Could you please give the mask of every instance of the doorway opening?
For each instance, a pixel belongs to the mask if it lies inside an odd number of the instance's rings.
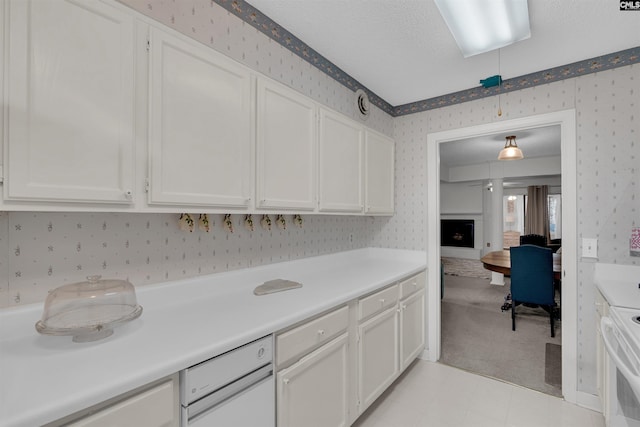
[[[562,344],[561,348],[562,360],[562,391],[564,399],[575,404],[577,395],[577,365],[576,361],[577,347],[577,302],[576,287],[577,263],[576,214],[577,210],[576,191],[576,143],[575,110],[567,110],[558,112],[434,133],[427,135],[427,227],[428,301],[428,318],[427,322],[428,358],[434,362],[441,358],[441,335],[440,276],[441,268],[440,227],[440,175],[440,144],[474,137],[499,134],[505,132],[516,133],[556,125],[560,127],[561,144],[562,202],[562,298]],[[507,322],[506,333],[511,333],[510,322]]]
[[[527,212],[528,191],[543,187],[548,194],[546,205],[541,202],[540,211],[549,211],[553,231],[539,231],[546,236],[544,247],[549,247],[551,237],[562,231],[556,213],[561,196],[560,143],[560,125],[555,125],[518,132],[519,145],[525,153],[524,159],[506,163],[496,158],[506,136],[502,133],[440,143],[440,190],[441,258],[444,269],[441,300],[441,362],[467,371],[502,380],[561,398],[561,321],[558,311],[554,311],[554,337],[550,333],[550,315],[538,307],[517,305],[517,332],[511,332],[510,274],[493,278],[493,272],[483,267],[480,258],[491,253],[501,255],[511,247],[520,245],[520,237],[533,231],[528,216],[539,212]],[[554,282],[550,276],[548,292],[553,290]],[[528,206],[531,210],[538,204],[533,201]],[[554,296],[559,305],[560,291]]]

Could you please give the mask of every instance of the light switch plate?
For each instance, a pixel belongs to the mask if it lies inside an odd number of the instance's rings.
[[[582,258],[597,258],[597,250],[598,238],[582,238]]]

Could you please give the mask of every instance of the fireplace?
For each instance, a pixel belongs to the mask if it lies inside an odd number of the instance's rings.
[[[461,247],[470,248],[474,248],[474,220],[458,219],[441,219],[441,246]]]

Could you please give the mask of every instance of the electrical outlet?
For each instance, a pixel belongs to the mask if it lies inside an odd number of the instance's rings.
[[[598,238],[582,238],[582,258],[597,258],[597,250]]]

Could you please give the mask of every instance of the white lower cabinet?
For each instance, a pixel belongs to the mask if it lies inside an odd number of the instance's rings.
[[[45,426],[46,427],[68,426],[73,427],[112,427],[125,426],[148,427],[179,427],[180,420],[179,386],[178,373],[120,396],[98,405]]]
[[[359,326],[358,364],[359,368],[358,383],[360,406],[361,412],[371,404],[397,377],[399,373],[398,344],[399,340],[398,315],[398,306],[394,306],[373,317]]]
[[[348,425],[348,333],[344,333],[337,338],[309,354],[293,365],[277,373],[277,426],[282,427],[336,427]]]
[[[349,386],[349,306],[344,306],[276,335],[277,397],[277,426],[282,427],[293,427],[306,426],[330,427],[347,426],[349,422],[348,398]]]
[[[423,290],[400,301],[400,328],[401,332],[400,341],[400,352],[401,370],[406,369],[411,362],[422,352],[425,344],[425,331],[426,327],[425,322],[425,291]]]
[[[368,296],[359,299],[358,304],[359,321],[358,330],[358,410],[359,414],[365,411],[386,389],[419,355],[424,348],[426,328],[425,322],[426,312],[425,292],[426,274],[422,272]]]
[[[343,306],[276,334],[277,423],[279,427],[317,427],[349,426],[389,387],[423,350],[425,343],[425,296],[426,274],[421,272],[361,298],[352,300]]]

